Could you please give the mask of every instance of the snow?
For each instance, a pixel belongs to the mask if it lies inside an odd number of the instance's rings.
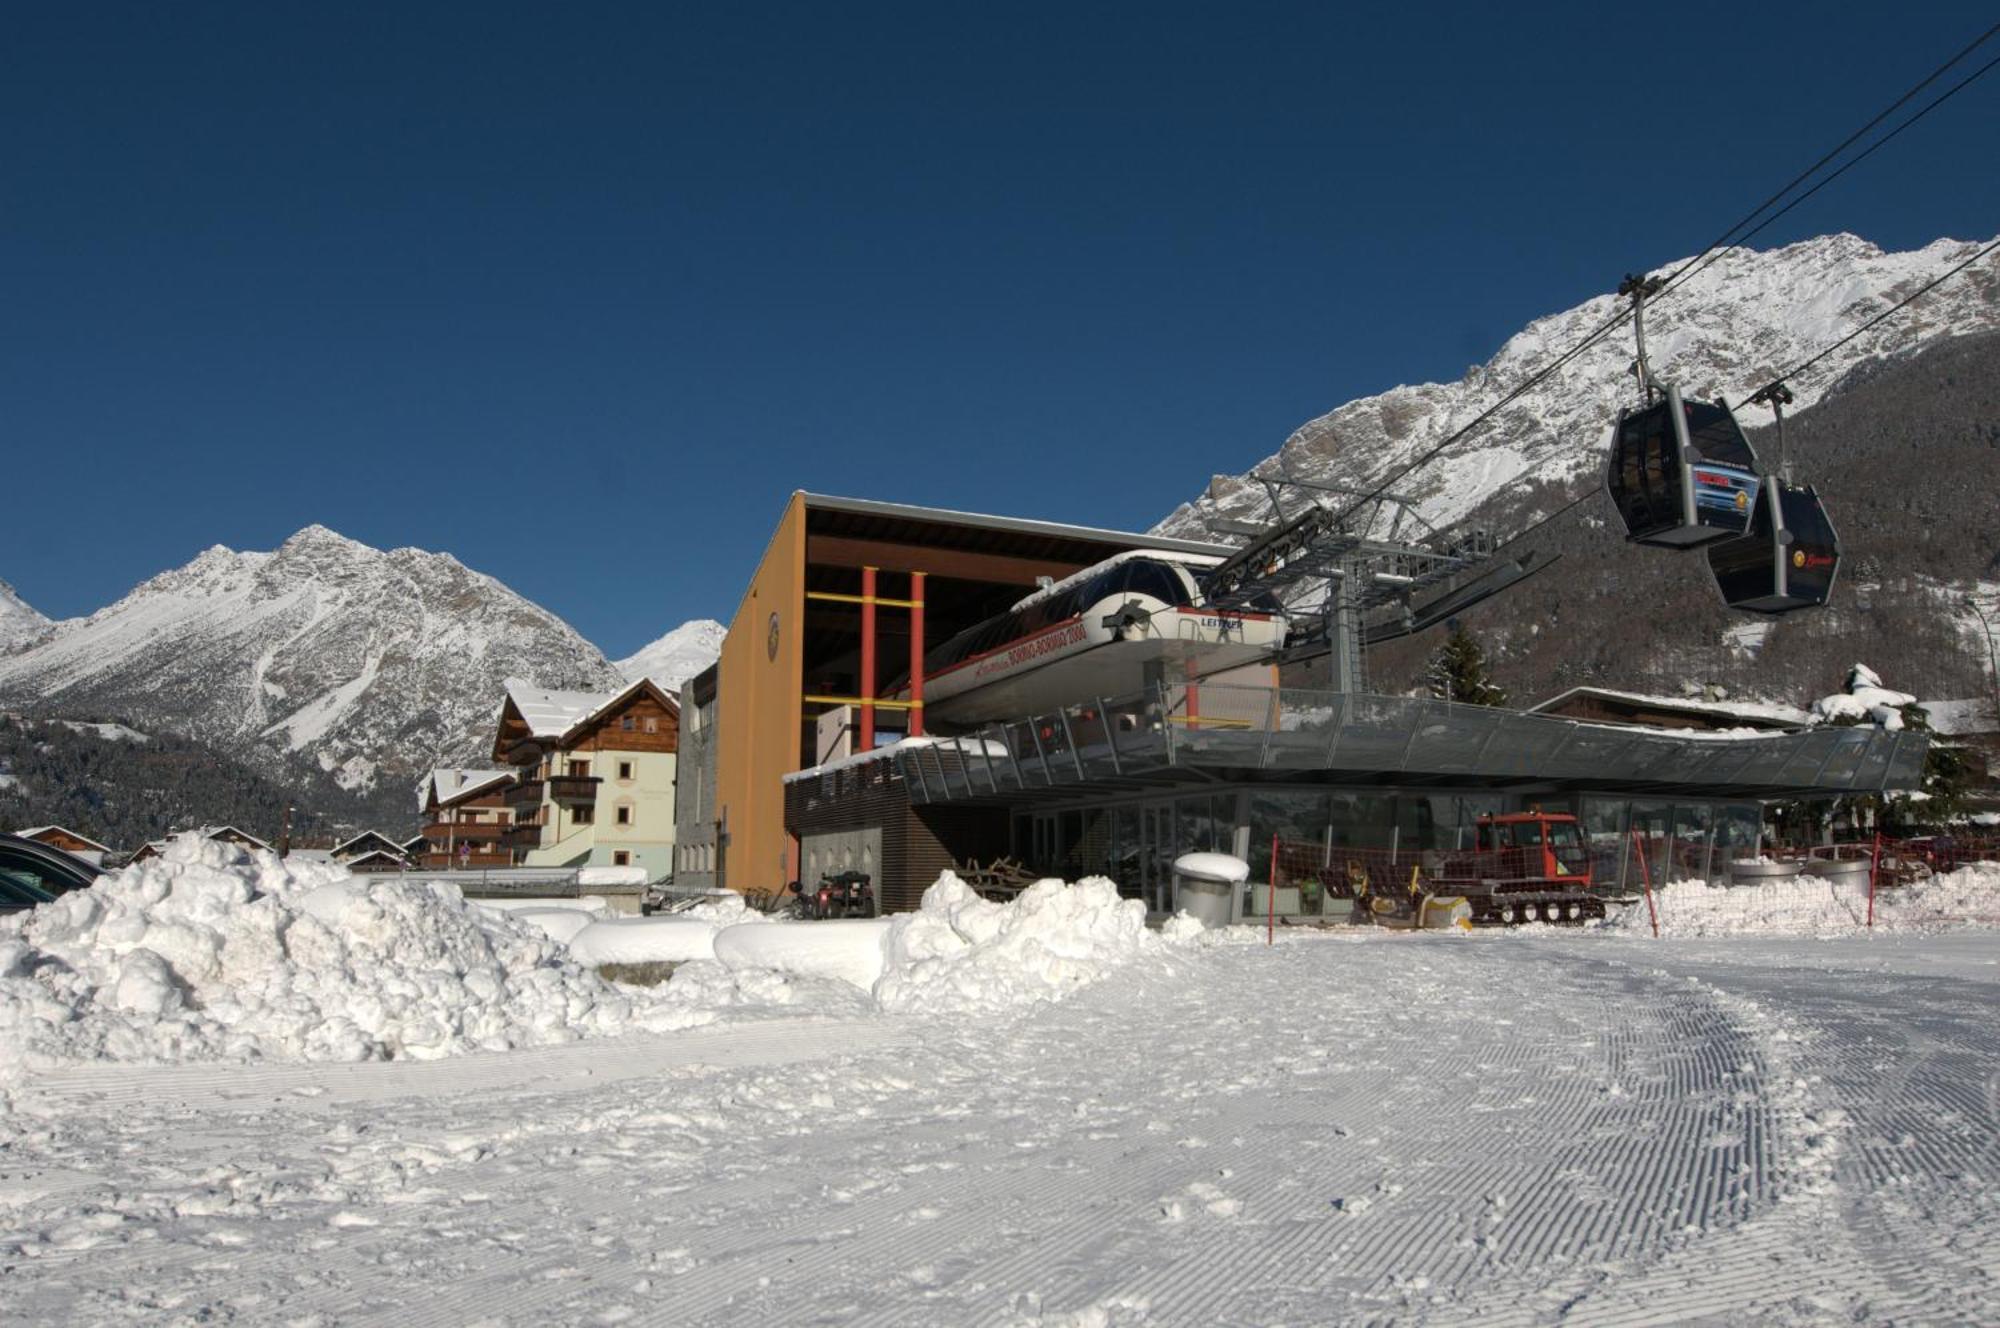
[[[719,621],[696,619],[681,624],[632,655],[614,662],[614,666],[632,683],[647,677],[669,692],[678,692],[688,680],[705,670],[719,658],[727,629]]]
[[[510,770],[452,768],[435,769],[418,785],[417,794],[418,809],[420,813],[428,810],[433,797],[442,806],[504,780],[511,781],[515,773]]]
[[[37,640],[54,627],[50,620],[26,603],[8,583],[0,579],[0,655],[19,649]]]
[[[100,723],[64,720],[60,722],[73,732],[94,734],[99,739],[110,742],[128,742],[143,744],[151,741],[150,736],[122,724],[114,723]]]
[[[646,868],[637,866],[587,866],[577,870],[577,881],[580,887],[603,887],[645,885],[648,879]]]
[[[618,693],[571,691],[543,688],[525,679],[510,677],[503,682],[505,693],[535,738],[559,739],[585,717],[595,712]]]
[[[1673,925],[1662,941],[1617,925],[1443,936],[1373,930],[1156,934],[1105,882],[1043,882],[1003,907],[942,878],[915,914],[877,921],[743,922],[715,933],[738,957],[686,960],[663,989],[614,988],[578,971],[518,916],[585,909],[467,907],[446,889],[424,894],[181,842],[158,873],[127,873],[64,953],[0,969],[0,1010],[14,1011],[20,982],[54,991],[72,961],[103,971],[100,998],[129,1027],[184,1025],[188,940],[133,944],[129,922],[224,934],[244,914],[283,913],[283,944],[235,951],[240,984],[201,979],[202,1014],[243,1007],[294,941],[329,969],[376,945],[379,1004],[420,1002],[464,968],[447,945],[386,962],[389,925],[549,956],[530,970],[571,997],[553,1032],[613,1000],[660,1017],[620,1037],[563,1038],[429,1060],[42,1064],[0,1083],[0,1322],[795,1323],[1940,1323],[1990,1320],[2000,1225],[1988,1082],[2000,1055],[2000,962],[1990,918],[2000,867],[1977,868],[1879,898],[1877,933],[1797,931],[1771,889],[1661,893]],[[1766,911],[1720,934],[1700,918],[1755,897]],[[828,981],[842,954],[873,974]]]
[[[1005,744],[994,740],[972,737],[941,738],[930,735],[919,735],[900,739],[783,775],[782,780],[787,783],[802,782],[836,771],[891,758],[901,753],[935,745],[947,746],[965,755],[970,755],[983,750],[986,756],[1003,757],[1010,755]]]
[[[679,962],[715,958],[716,926],[702,919],[662,915],[649,917],[622,917],[599,919],[576,931],[568,940],[570,956],[580,964],[592,966],[614,963]]]
[[[882,969],[872,988],[879,1006],[888,1011],[979,1013],[1056,1000],[1102,979],[1121,966],[1188,940],[1187,932],[1177,931],[1172,940],[1146,928],[1144,902],[1119,897],[1115,884],[1103,878],[1089,878],[1070,886],[1058,880],[1040,880],[1005,906],[982,898],[949,871],[924,892],[919,911],[895,917],[881,941]]]
[[[343,868],[284,860],[189,835],[178,838],[160,855],[0,924],[0,1083],[35,1068],[77,1061],[427,1058],[556,1042],[644,1026],[671,1027],[691,1022],[686,1010],[644,1009],[577,966],[544,931],[467,904],[452,885],[352,876]]]
[[[793,925],[762,925],[746,923],[724,928],[716,933],[713,943],[715,957],[724,968],[739,971],[768,971],[794,977],[839,981],[868,993],[883,973],[883,943],[891,925],[888,919],[833,919]]]
[[[1212,852],[1195,852],[1181,855],[1172,862],[1175,874],[1201,880],[1228,883],[1240,883],[1248,879],[1249,867],[1245,861],[1232,855]]]
[[[1672,882],[1655,893],[1661,937],[1776,936],[1829,937],[1850,936],[1868,923],[1868,881],[1834,883],[1822,878],[1802,875],[1738,887],[1710,887],[1699,881]],[[1905,886],[1883,887],[1876,894],[1873,927],[1880,932],[1930,932],[1969,925],[2000,926],[2000,864],[1980,863]],[[1615,930],[1650,933],[1650,919],[1643,903],[1622,909],[1605,924]]]

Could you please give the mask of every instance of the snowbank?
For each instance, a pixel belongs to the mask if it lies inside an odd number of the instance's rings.
[[[599,915],[610,913],[609,902],[604,896],[585,895],[572,898],[555,896],[500,899],[478,899],[470,901],[478,907],[503,912],[553,908],[559,909],[580,910]]]
[[[734,971],[769,970],[795,977],[839,979],[865,991],[872,989],[883,970],[883,942],[892,922],[881,919],[835,919],[777,927],[750,923],[727,927],[715,934],[714,957]]]
[[[635,1028],[685,1027],[711,1016],[634,997],[586,972],[542,929],[467,903],[452,885],[388,877],[356,878],[337,866],[295,862],[183,836],[159,856],[0,924],[0,1081],[36,1067],[78,1061],[171,1061],[267,1058],[342,1061],[436,1056],[561,1042]]]
[[[599,921],[603,915],[593,911],[563,907],[516,908],[505,915],[517,921],[537,927],[557,941],[567,944],[580,932]]]
[[[638,886],[647,884],[648,876],[645,867],[629,866],[591,866],[580,868],[577,874],[578,886]]]
[[[612,963],[684,962],[715,957],[716,925],[701,919],[668,915],[651,917],[611,918],[594,921],[574,933],[568,940],[570,956],[578,963],[594,966]]]
[[[1836,937],[1852,935],[1867,924],[1867,882],[1837,884],[1819,877],[1801,876],[1753,886],[1720,888],[1693,881],[1673,882],[1654,894],[1662,937],[1694,938],[1739,935]],[[2000,926],[2000,864],[1980,863],[1909,886],[1882,888],[1875,899],[1875,930],[1932,932],[1964,926]],[[1624,932],[1650,933],[1650,924],[1644,903],[1627,907],[1607,921],[1606,926]]]
[[[1112,881],[1092,877],[1070,886],[1058,880],[1042,880],[1005,905],[985,900],[948,870],[925,892],[918,912],[895,917],[883,941],[883,968],[873,990],[879,1006],[894,1011],[976,1012],[1055,1000],[1136,959],[1160,953],[1190,938],[1186,927],[1165,935],[1146,929],[1144,903],[1120,898]]]

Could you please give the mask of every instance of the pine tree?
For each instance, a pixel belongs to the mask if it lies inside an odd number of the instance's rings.
[[[1447,640],[1433,655],[1427,670],[1427,684],[1431,695],[1442,700],[1485,706],[1503,706],[1507,700],[1507,693],[1493,683],[1488,672],[1483,652],[1477,642],[1462,625],[1454,624]]]

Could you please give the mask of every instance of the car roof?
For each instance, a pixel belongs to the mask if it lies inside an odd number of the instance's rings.
[[[0,847],[20,851],[61,868],[71,869],[79,873],[86,881],[105,874],[101,867],[83,858],[37,840],[28,839],[12,834],[0,834]]]

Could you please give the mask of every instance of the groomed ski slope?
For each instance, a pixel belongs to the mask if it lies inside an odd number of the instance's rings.
[[[0,1123],[0,1322],[1002,1324],[1991,1322],[2000,1243],[1995,932],[1839,938],[1674,940],[1536,929],[1507,935],[1281,935],[1278,945],[1197,943],[1115,972],[1057,1004],[933,1017],[881,1014],[856,990],[828,982],[823,999],[713,1027],[421,1062],[67,1068],[19,1084]]]

